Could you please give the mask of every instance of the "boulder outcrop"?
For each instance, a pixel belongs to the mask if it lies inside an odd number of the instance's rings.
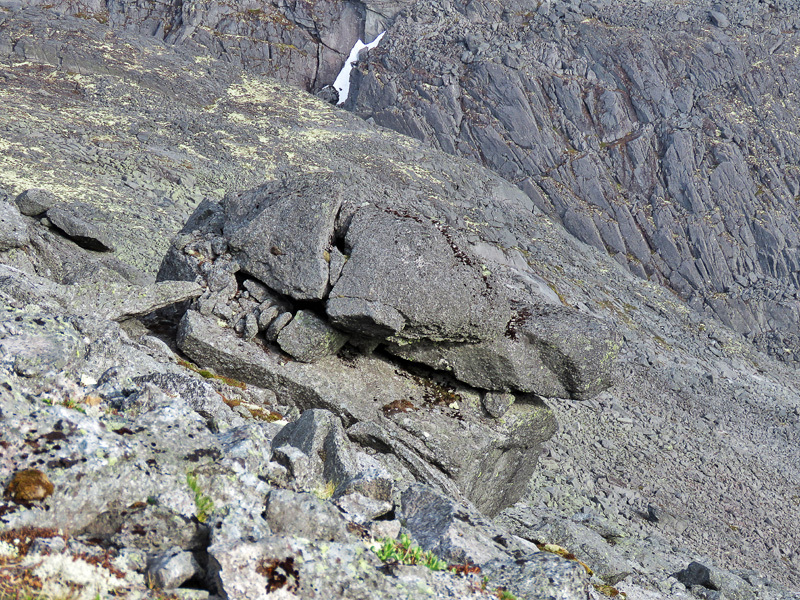
[[[716,159],[719,176],[747,184],[724,159],[732,148],[728,135],[700,158],[699,143],[712,129],[691,123],[664,134],[660,115],[630,89],[657,89],[660,69],[601,72],[602,55],[592,65],[599,95],[583,94],[590,76],[566,52],[581,39],[625,46],[644,23],[659,24],[653,38],[681,26],[721,46],[696,51],[709,68],[685,70],[706,82],[726,80],[725,62],[739,61],[716,28],[742,44],[764,28],[786,13],[787,4],[710,6],[664,3],[548,2],[525,4],[395,3],[153,3],[0,1],[0,273],[0,558],[3,579],[22,595],[83,598],[180,596],[205,600],[289,597],[485,598],[489,596],[598,600],[601,593],[670,600],[726,594],[763,600],[792,600],[798,583],[798,432],[797,373],[753,349],[751,343],[673,294],[626,271],[627,252],[648,252],[633,233],[660,230],[653,260],[687,260],[680,232],[661,227],[665,212],[622,201],[592,184],[608,165],[582,133],[600,127],[610,162],[634,148],[635,169],[619,168],[625,199],[658,171],[679,215],[713,205],[698,176]],[[437,100],[441,86],[462,94],[438,114],[437,143],[453,154],[474,148],[519,187],[476,165],[382,128],[259,74],[267,71],[314,89],[342,48],[385,27],[416,32],[406,45],[390,32],[352,79],[357,111],[382,63],[408,66],[411,43],[419,50],[412,68],[386,75],[384,95],[397,103],[373,119],[400,129],[417,127],[406,108]],[[658,92],[699,118],[711,101],[669,86]],[[550,173],[529,182],[515,180],[515,160],[543,165]],[[546,215],[551,203],[573,196],[592,200],[590,213],[576,203]],[[592,243],[612,247],[617,260],[567,234],[558,219]],[[777,235],[766,209],[757,224],[761,241]],[[633,224],[619,216],[620,244],[603,201],[618,215],[637,214]],[[789,55],[770,43],[771,52],[767,67]],[[561,163],[558,137],[574,145]],[[656,157],[646,140],[668,140]],[[502,152],[512,129],[514,156]],[[751,84],[764,75],[755,64]]]

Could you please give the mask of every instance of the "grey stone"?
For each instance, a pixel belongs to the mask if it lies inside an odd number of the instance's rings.
[[[484,407],[492,417],[499,418],[503,416],[514,402],[515,398],[513,394],[500,392],[488,392],[483,395],[482,401]]]
[[[496,340],[477,344],[440,345],[424,344],[388,347],[391,351],[407,359],[425,363],[435,368],[450,371],[460,380],[473,386],[489,390],[506,390],[537,394],[546,397],[570,397],[585,399],[597,394],[612,384],[614,360],[621,346],[617,333],[609,325],[571,310],[548,307],[539,309],[525,310],[509,323],[504,336]]]
[[[423,549],[428,550],[452,564],[463,564],[468,561],[482,566],[492,560],[504,560],[508,549],[494,540],[504,532],[473,508],[459,503],[431,488],[420,484],[414,484],[401,494],[400,519],[411,536]]]
[[[156,386],[164,392],[173,395],[179,395],[199,414],[206,420],[213,431],[218,431],[245,424],[244,420],[223,402],[223,398],[210,384],[195,378],[169,373],[156,373],[135,377],[132,380],[135,385],[150,383]]]
[[[109,234],[93,222],[93,216],[97,211],[90,206],[82,203],[74,203],[70,204],[60,204],[48,209],[46,213],[52,224],[81,246],[91,250],[104,251],[114,251],[115,246]]]
[[[266,307],[263,303],[259,309],[259,314],[257,319],[259,330],[263,331],[267,330],[271,322],[278,317],[281,312],[279,307],[271,304],[266,304],[270,301],[265,301]]]
[[[357,492],[353,492],[336,498],[334,502],[347,516],[352,521],[359,524],[364,524],[388,513],[393,509],[393,503],[383,500],[377,500],[363,495]]]
[[[0,201],[0,251],[7,250],[24,246],[30,241],[27,231],[28,226],[15,205],[4,201]]]
[[[402,341],[426,339],[438,341],[478,341],[496,336],[502,331],[510,315],[506,302],[483,277],[477,265],[478,261],[470,252],[457,232],[434,224],[418,215],[363,208],[352,217],[345,240],[350,256],[328,298],[326,311],[334,326],[369,337],[390,338]]]
[[[277,336],[277,342],[281,349],[294,358],[303,362],[314,362],[324,357],[338,352],[347,341],[348,337],[335,329],[310,311],[304,310],[298,310],[289,324],[284,327]]]
[[[269,524],[272,532],[278,535],[290,535],[320,541],[332,541],[343,542],[349,538],[346,528],[346,524],[341,512],[332,504],[316,497],[310,493],[299,493],[288,490],[272,489],[267,497],[265,512],[265,519]]]
[[[345,264],[349,257],[346,256],[341,253],[338,248],[334,247],[330,251],[330,264],[329,281],[331,288],[335,285],[339,278]]]
[[[35,217],[40,215],[57,204],[58,200],[52,192],[38,188],[33,188],[24,191],[15,198],[15,202],[21,213],[27,216]]]
[[[148,562],[147,573],[148,580],[156,587],[162,589],[170,589],[178,587],[193,577],[204,575],[203,570],[191,552],[182,551],[178,548],[172,548],[170,551],[156,556]]]
[[[4,334],[0,340],[0,363],[23,377],[53,377],[58,373],[69,372],[82,366],[86,350],[82,336],[72,325],[64,319],[34,310],[21,311],[5,306],[0,311]]]
[[[385,501],[392,497],[393,483],[392,476],[373,459],[360,452],[356,452],[345,435],[340,419],[328,411],[317,409],[304,411],[299,420],[284,427],[272,441],[279,463],[283,455],[293,461],[285,466],[292,466],[292,471],[297,475],[299,463],[304,468],[303,479],[298,482],[302,490],[331,486],[333,496],[356,492],[376,500]],[[297,448],[308,458],[308,462],[297,458],[282,449],[287,445]]]
[[[158,309],[198,297],[204,291],[197,283],[186,281],[165,281],[145,286],[131,284],[122,284],[109,282],[103,286],[93,284],[85,285],[63,286],[60,291],[64,302],[75,314],[90,314],[100,318],[118,321],[133,317],[146,315]]]
[[[695,592],[695,587],[699,587],[705,590],[718,591],[723,597],[735,600],[754,600],[757,596],[756,591],[742,578],[728,571],[714,567],[709,567],[699,562],[694,561],[674,576],[682,583]]]
[[[330,482],[337,484],[343,479],[346,466],[350,461],[350,452],[340,420],[336,415],[322,409],[311,409],[303,412],[300,418],[282,429],[272,442],[273,450],[288,445],[298,449],[309,458],[312,470],[310,481],[297,482],[307,489]]]
[[[342,201],[343,186],[332,183],[330,177],[320,176],[297,177],[287,184],[268,184],[247,193],[229,196],[224,203],[226,220],[225,231],[233,255],[243,270],[278,292],[297,299],[322,299],[327,291],[329,278],[329,266],[323,254],[328,250],[335,217]]]
[[[224,598],[245,598],[263,600],[280,595],[305,598],[317,596],[353,599],[372,597],[392,598],[401,597],[413,600],[434,597],[453,600],[485,597],[485,593],[472,590],[473,582],[441,572],[433,572],[423,567],[399,567],[392,577],[388,577],[378,569],[383,565],[375,554],[362,543],[318,542],[283,536],[272,536],[257,542],[229,541],[213,539],[209,549],[211,578]],[[354,578],[352,570],[354,565],[358,565],[358,574]],[[266,578],[263,574],[268,567],[273,575]]]
[[[246,279],[243,283],[244,288],[249,292],[250,296],[260,303],[273,298],[273,294],[271,294],[268,288],[256,280],[250,279]]]
[[[259,333],[258,319],[254,313],[249,313],[245,318],[245,324],[243,332],[244,339],[251,340]]]
[[[267,340],[273,342],[277,341],[279,335],[283,328],[289,324],[293,318],[293,314],[287,311],[282,313],[273,320],[271,322],[267,328],[264,335]]]
[[[500,525],[505,527],[510,532],[527,540],[551,543],[566,548],[578,558],[591,567],[598,577],[605,579],[621,579],[636,570],[635,565],[624,556],[609,540],[616,540],[615,536],[605,537],[585,524],[570,520],[563,519],[551,513],[537,514],[536,510],[520,503],[503,511],[495,520]]]
[[[513,563],[505,563],[498,561],[483,566],[482,572],[488,577],[491,585],[500,585],[506,588],[518,598],[534,598],[546,600],[582,600],[589,595],[589,578],[583,567],[574,561],[568,560],[547,552],[539,552],[520,559]]]
[[[725,14],[721,12],[716,10],[712,10],[709,14],[712,23],[716,26],[722,29],[726,28],[730,26],[730,22],[728,18]]]

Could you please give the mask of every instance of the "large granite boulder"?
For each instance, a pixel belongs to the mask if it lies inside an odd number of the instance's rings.
[[[453,341],[475,341],[495,337],[504,327],[510,317],[507,301],[495,290],[479,269],[478,261],[460,241],[461,236],[448,228],[413,213],[395,210],[362,208],[353,216],[345,238],[345,249],[350,256],[328,298],[326,312],[333,323],[339,327],[371,338],[392,338],[402,343],[412,340]]]
[[[611,365],[621,345],[613,328],[600,321],[562,307],[546,306],[519,310],[502,337],[477,344],[424,344],[389,347],[392,352],[406,359],[424,363],[441,370],[450,371],[461,381],[482,389],[535,393],[547,397],[570,397],[585,400],[611,385]]]
[[[611,385],[611,365],[620,346],[611,327],[574,309],[551,304],[552,299],[536,290],[529,290],[513,312],[507,290],[520,286],[505,273],[504,254],[479,237],[476,241],[448,224],[462,218],[452,210],[452,193],[443,189],[422,199],[404,196],[396,181],[376,182],[364,174],[321,173],[290,176],[243,193],[228,195],[220,205],[202,204],[172,243],[159,271],[159,279],[206,280],[208,289],[196,306],[200,314],[217,316],[248,340],[263,332],[265,339],[299,361],[315,362],[338,352],[349,336],[357,347],[373,349],[381,344],[400,357],[452,373],[459,381],[481,389],[533,393],[546,397],[588,398]],[[501,196],[474,201],[486,204],[485,213],[496,215],[507,200]],[[233,273],[238,270],[250,276],[238,289]],[[512,275],[533,282],[532,273]]]
[[[330,250],[334,221],[342,201],[343,185],[333,186],[329,176],[295,178],[286,183],[272,183],[241,194],[229,195],[224,202],[225,218],[224,232],[234,257],[244,271],[252,275],[277,292],[299,300],[318,300],[323,298],[328,290]]]

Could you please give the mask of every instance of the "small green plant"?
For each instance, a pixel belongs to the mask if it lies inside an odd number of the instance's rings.
[[[514,594],[507,590],[501,589],[498,588],[495,593],[499,600],[517,600],[517,598]]]
[[[206,522],[214,510],[214,504],[212,499],[203,493],[198,483],[196,475],[192,474],[191,472],[187,472],[186,478],[187,484],[194,494],[194,500],[196,507],[196,516],[198,521],[202,523]]]
[[[423,551],[418,545],[413,545],[410,537],[406,534],[401,534],[398,540],[386,538],[373,544],[372,549],[375,553],[383,562],[425,566],[433,571],[442,571],[447,569],[447,563],[429,551]]]

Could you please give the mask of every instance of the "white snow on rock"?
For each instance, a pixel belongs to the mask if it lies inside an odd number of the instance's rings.
[[[363,50],[369,50],[377,46],[380,41],[385,34],[385,30],[377,36],[371,43],[365,44],[360,38],[354,45],[343,67],[337,76],[332,86],[338,91],[339,97],[337,104],[340,105],[346,101],[349,95],[350,81],[350,75],[353,67],[357,64],[359,57],[359,53]]]

